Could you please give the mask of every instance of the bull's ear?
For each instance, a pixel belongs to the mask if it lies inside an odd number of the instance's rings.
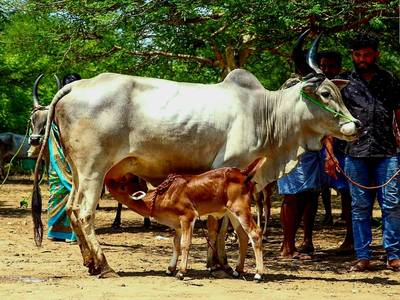
[[[306,80],[303,85],[302,90],[306,93],[315,93],[318,89],[321,84],[326,78],[324,75],[319,76],[319,73],[318,75],[314,75],[314,76]]]
[[[349,84],[349,81],[347,80],[337,79],[333,79],[331,80],[340,90],[345,87]]]

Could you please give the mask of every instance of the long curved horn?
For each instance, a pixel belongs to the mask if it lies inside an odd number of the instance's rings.
[[[307,63],[316,73],[323,74],[323,72],[319,67],[316,61],[316,55],[318,51],[318,47],[320,42],[321,37],[323,33],[322,31],[314,42],[311,48],[308,53],[306,60],[307,60]]]
[[[57,90],[59,91],[62,87],[59,79],[56,74],[54,74],[55,80],[56,78],[57,86]]]
[[[37,90],[39,82],[44,75],[45,74],[41,74],[36,80],[33,87],[32,95],[34,108],[40,106],[40,102],[39,102]]]
[[[296,70],[300,75],[305,76],[312,71],[312,70],[306,61],[303,54],[303,50],[302,50],[305,37],[309,34],[310,30],[311,29],[307,29],[297,40],[294,49],[293,48],[292,58],[295,64]]]

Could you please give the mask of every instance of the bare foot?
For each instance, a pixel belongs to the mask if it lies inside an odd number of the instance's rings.
[[[350,272],[362,272],[370,269],[370,261],[368,260],[362,259],[364,260],[358,260],[357,264],[349,269]]]
[[[391,260],[387,262],[387,268],[396,272],[399,272],[400,270],[400,259],[394,259],[396,260]]]
[[[290,260],[309,261],[314,261],[317,259],[311,254],[297,252],[292,253],[294,254],[282,256],[279,258],[283,259]]]

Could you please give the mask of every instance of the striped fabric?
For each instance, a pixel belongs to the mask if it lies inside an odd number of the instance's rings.
[[[66,240],[71,240],[76,241],[76,237],[72,229],[71,224],[65,209],[69,194],[71,190],[72,177],[70,172],[70,168],[68,164],[65,160],[65,157],[59,143],[59,134],[57,125],[53,124],[49,141],[50,163],[49,177],[50,189],[50,196],[48,206],[49,219],[48,222],[48,238],[52,238]]]

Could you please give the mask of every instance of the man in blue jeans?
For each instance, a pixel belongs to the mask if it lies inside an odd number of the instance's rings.
[[[376,63],[380,54],[378,50],[379,38],[375,35],[363,33],[353,38],[351,46],[351,53],[354,65],[354,70],[340,74],[337,78],[349,80],[349,85],[341,90],[343,100],[351,114],[364,124],[365,130],[358,140],[347,144],[345,163],[345,172],[357,183],[364,186],[370,186],[373,180],[377,187],[385,183],[395,174],[399,167],[397,156],[396,140],[393,131],[393,117],[400,125],[400,80],[392,74],[379,68]],[[386,186],[377,190],[378,200],[382,213],[382,242],[387,254],[387,268],[396,271],[400,271],[400,209],[399,178],[397,177]],[[358,261],[356,265],[350,268],[350,271],[361,272],[370,268],[370,263],[372,251],[370,244],[372,240],[371,219],[374,199],[371,197],[372,191],[350,183],[350,190],[352,198],[352,212],[354,243]]]

